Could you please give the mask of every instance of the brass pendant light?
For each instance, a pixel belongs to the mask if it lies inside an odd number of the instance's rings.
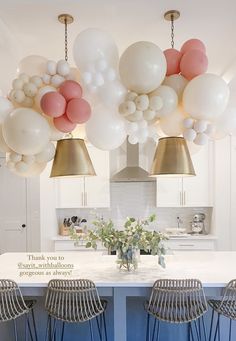
[[[166,137],[164,138],[160,138],[157,146],[152,165],[151,169],[150,176],[182,176],[180,177],[189,176],[196,176],[194,169],[191,159],[189,151],[185,139],[182,137]]]
[[[54,159],[50,177],[73,176],[92,176],[96,175],[95,171],[86,147],[85,143],[83,139],[71,138],[66,139],[62,139],[57,142],[56,153]]]
[[[51,172],[50,177],[75,176],[79,177],[81,176],[85,177],[90,176],[95,176],[96,174],[84,141],[83,139],[69,137],[69,138],[62,139],[57,142],[56,151]],[[68,61],[67,48],[67,24],[73,23],[73,17],[67,14],[63,14],[58,16],[58,20],[65,25],[65,60]]]

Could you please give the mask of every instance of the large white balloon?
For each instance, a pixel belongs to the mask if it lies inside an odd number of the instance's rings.
[[[117,67],[119,58],[118,49],[115,43],[110,35],[106,32],[100,29],[94,28],[89,28],[79,33],[74,43],[73,50],[74,60],[78,68],[83,71],[87,71],[88,66],[95,63],[101,59],[105,59],[110,66]]]
[[[117,80],[112,82],[107,82],[101,87],[99,87],[98,92],[98,93],[103,104],[110,106],[116,106],[123,102],[125,98],[125,96],[127,92],[126,88]]]
[[[93,114],[89,121],[86,124],[86,134],[89,141],[96,147],[103,150],[111,150],[117,148],[124,142],[127,135],[126,130],[125,122],[113,108],[113,113],[111,110],[104,107],[98,107],[93,110]]]
[[[31,155],[39,153],[46,146],[49,141],[50,135],[50,128],[46,120],[40,114],[36,112],[31,109],[25,108],[18,108],[9,114],[5,120],[2,127],[3,132],[3,136],[8,146],[14,151],[20,154]]]
[[[119,66],[121,79],[126,88],[130,90],[134,91],[140,94],[144,94],[153,91],[161,84],[164,79],[166,72],[166,60],[164,55],[160,48],[156,45],[150,42],[142,41],[133,44],[126,49],[120,58],[120,62]]]
[[[191,80],[186,87],[183,94],[183,104],[185,111],[189,113],[194,118],[198,119],[202,119],[214,121],[223,113],[226,108],[229,98],[229,88],[225,81],[219,76],[212,74],[204,74],[199,76],[198,76]]]
[[[2,127],[0,124],[0,152],[5,152],[3,153],[8,152],[12,151],[11,150],[6,143],[3,137],[2,131]]]
[[[161,117],[160,124],[161,129],[166,135],[171,136],[178,136],[182,134],[184,130],[183,122],[186,117],[186,114],[181,106],[180,105],[177,109],[170,114],[162,118]]]
[[[0,97],[0,123],[2,123],[7,115],[14,109],[14,107],[11,101],[10,102],[7,98],[3,97]]]
[[[55,147],[53,143],[51,142],[49,142],[43,150],[39,153],[35,155],[35,161],[39,163],[48,162],[54,158],[55,152]]]
[[[149,95],[149,98],[152,98],[154,96],[159,96],[162,100],[163,104],[160,110],[158,110],[157,115],[157,117],[162,117],[167,115],[174,111],[177,107],[178,103],[178,97],[176,93],[171,87],[164,85],[163,85],[159,87]]]
[[[172,88],[176,93],[179,99],[180,102],[182,99],[183,92],[185,88],[188,83],[188,80],[184,77],[183,76],[178,74],[174,74],[174,75],[169,76],[164,79],[163,85],[166,85]]]
[[[47,59],[44,57],[36,55],[31,55],[22,59],[19,64],[18,70],[19,74],[21,73],[25,73],[29,76],[39,75],[43,75],[45,73],[46,69],[46,67]]]

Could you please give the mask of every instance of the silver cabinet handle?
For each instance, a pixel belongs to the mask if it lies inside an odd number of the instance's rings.
[[[186,205],[186,192],[184,190],[183,195],[183,199],[184,197],[183,201],[184,201],[183,205]]]
[[[81,196],[82,206],[84,206],[84,193],[82,191]]]
[[[83,193],[85,194],[85,206],[87,206],[87,192]]]
[[[180,206],[182,206],[182,191],[180,191]]]
[[[180,244],[177,246],[184,247],[194,247],[194,244]]]

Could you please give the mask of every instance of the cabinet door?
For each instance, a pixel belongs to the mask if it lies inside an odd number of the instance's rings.
[[[63,177],[61,178],[55,179],[56,183],[56,199],[57,205],[55,205],[59,208],[74,208],[83,207],[84,205],[84,180],[83,178],[71,177]]]
[[[110,207],[110,177],[109,156],[109,152],[100,150],[92,146],[87,146],[96,174],[96,176],[88,177],[85,178],[85,191],[84,195],[85,199],[85,207]]]
[[[177,177],[157,177],[157,182],[156,203],[157,207],[178,207],[182,205],[183,196],[182,195],[182,179]]]
[[[192,207],[197,206],[211,206],[211,202],[210,169],[210,164],[209,146],[203,146],[199,152],[191,156],[195,171],[196,176],[192,177],[187,177],[183,178],[183,205]]]

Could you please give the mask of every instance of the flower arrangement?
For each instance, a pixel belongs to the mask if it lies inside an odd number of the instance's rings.
[[[135,270],[138,264],[137,254],[141,248],[144,251],[153,255],[158,255],[158,263],[165,268],[164,255],[166,251],[163,242],[167,237],[162,233],[155,231],[147,230],[148,225],[156,219],[156,215],[150,215],[147,219],[137,220],[134,218],[127,218],[123,230],[119,230],[114,227],[112,220],[105,221],[103,218],[99,218],[93,222],[94,229],[88,230],[86,236],[82,239],[85,239],[87,248],[91,247],[95,249],[97,248],[97,242],[99,241],[107,248],[109,252],[116,251],[118,257],[117,262],[120,269]],[[82,238],[72,231],[71,232],[71,238],[78,242]]]

